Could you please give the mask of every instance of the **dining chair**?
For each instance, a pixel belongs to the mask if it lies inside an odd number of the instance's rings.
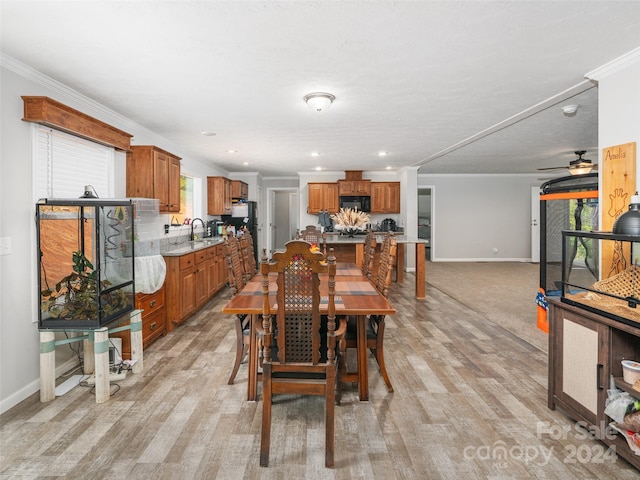
[[[238,294],[245,286],[247,281],[242,261],[238,239],[233,235],[229,235],[224,239],[225,253],[225,258],[227,266],[228,279],[233,295]],[[234,365],[228,381],[229,385],[233,384],[241,363],[248,353],[250,338],[250,316],[243,314],[235,315],[234,325],[236,334],[236,353]]]
[[[317,245],[325,255],[327,254],[326,245],[326,233],[320,230],[316,227],[312,225],[307,225],[303,231],[298,230],[296,234],[296,239],[303,240]]]
[[[375,252],[377,244],[376,234],[373,230],[368,230],[365,239],[364,245],[363,260],[361,270],[364,275],[371,279],[371,277],[374,265]]]
[[[246,281],[249,281],[257,272],[257,267],[253,243],[254,241],[251,234],[247,228],[243,226],[242,233],[238,238],[245,274]]]
[[[268,466],[269,459],[273,396],[281,394],[296,394],[325,396],[325,467],[334,466],[334,426],[335,392],[339,385],[336,361],[336,344],[346,330],[346,323],[342,320],[336,329],[335,291],[336,260],[332,249],[326,261],[323,253],[310,251],[310,242],[293,240],[286,243],[284,251],[274,253],[271,261],[267,260],[265,250],[261,263],[261,271],[263,278],[263,306],[262,325],[258,327],[258,333],[262,339],[262,398],[263,403],[260,460],[260,466]],[[274,306],[269,297],[269,275],[273,272],[277,273],[277,290]],[[321,299],[320,291],[320,273],[327,273],[328,294]],[[326,323],[321,321],[320,308],[321,302],[327,302]],[[276,309],[275,315],[271,315],[272,308]]]
[[[378,365],[380,373],[386,385],[388,392],[393,392],[394,390],[387,372],[384,356],[384,345],[385,315],[370,315],[367,322],[366,340],[367,346],[374,356]],[[397,250],[397,240],[392,232],[387,232],[382,244],[378,266],[377,274],[373,281],[375,288],[387,299]],[[355,317],[348,317],[347,322],[347,330],[339,345],[340,353],[340,376],[342,380],[351,381],[357,378],[357,372],[347,372],[346,357],[347,348],[357,349],[357,325]]]

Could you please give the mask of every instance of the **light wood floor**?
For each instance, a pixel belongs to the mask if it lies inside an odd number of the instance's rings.
[[[216,296],[201,313],[145,351],[145,372],[138,375],[129,375],[109,402],[97,406],[88,388],[78,387],[49,403],[41,404],[37,393],[0,417],[0,478],[146,479],[461,479],[638,479],[640,474],[622,459],[608,458],[601,443],[591,440],[561,413],[547,410],[547,354],[430,286],[427,301],[415,301],[413,275],[408,274],[403,288],[393,285],[390,299],[399,313],[387,321],[385,356],[396,393],[388,394],[371,358],[370,402],[358,402],[356,386],[346,385],[342,405],[336,408],[336,468],[324,469],[323,408],[320,398],[286,397],[274,405],[270,467],[258,466],[261,402],[245,402],[247,365],[243,365],[233,386],[225,384],[233,362],[235,336],[229,318],[219,312],[229,293]]]

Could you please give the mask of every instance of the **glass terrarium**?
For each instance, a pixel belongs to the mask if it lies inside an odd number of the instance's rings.
[[[625,323],[633,325],[640,323],[640,250],[640,235],[627,235],[599,232],[592,232],[572,230],[563,230],[562,294],[561,301],[595,312]]]
[[[131,200],[83,199],[42,199],[36,205],[36,215],[39,265],[39,329],[96,329],[115,321],[134,308],[135,287],[134,260],[134,218],[133,205]]]

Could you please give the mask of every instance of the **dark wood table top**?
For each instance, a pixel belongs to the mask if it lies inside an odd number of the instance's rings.
[[[368,278],[363,276],[359,268],[354,264],[337,264],[335,292],[336,313],[342,315],[366,315],[373,314],[388,315],[397,313],[393,307],[385,297],[378,292]],[[225,314],[262,314],[263,303],[262,284],[262,274],[258,273],[249,281],[243,290],[233,297],[221,311]],[[326,313],[328,287],[325,274],[320,274],[321,313]],[[276,313],[275,305],[276,285],[276,274],[270,274],[270,281],[269,285],[272,314]]]

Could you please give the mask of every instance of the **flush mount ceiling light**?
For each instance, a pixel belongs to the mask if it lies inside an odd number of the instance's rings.
[[[321,154],[319,152],[315,152],[315,151],[311,153],[311,156],[313,157],[317,157]]]
[[[303,96],[304,100],[310,108],[318,112],[325,110],[330,106],[335,99],[335,96],[329,93],[319,92],[315,92]]]
[[[377,155],[381,157],[384,157],[388,155],[388,152],[384,151],[379,151]]]
[[[572,116],[576,114],[579,105],[566,105],[562,107],[562,109],[563,113],[568,116]]]

